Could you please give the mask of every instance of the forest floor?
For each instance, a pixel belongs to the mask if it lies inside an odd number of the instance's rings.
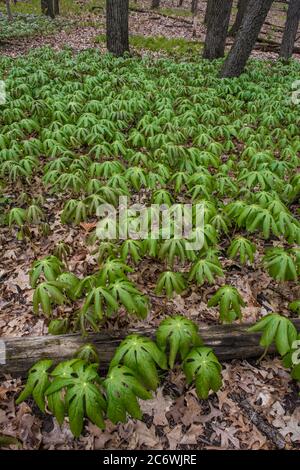
[[[52,415],[42,415],[34,404],[28,402],[15,407],[14,398],[21,389],[21,380],[8,379],[0,384],[0,431],[17,440],[9,448],[38,449],[98,449],[175,449],[179,450],[208,449],[254,449],[300,449],[300,400],[296,386],[290,379],[288,372],[282,368],[279,359],[266,359],[259,365],[245,361],[234,361],[223,365],[223,388],[204,401],[198,399],[194,391],[185,389],[183,375],[175,370],[166,377],[152,400],[142,402],[141,407],[144,414],[142,422],[129,419],[126,424],[114,425],[107,421],[105,431],[90,423],[85,427],[83,435],[75,440],[67,424],[60,428]]]
[[[67,425],[60,427],[50,415],[42,415],[32,402],[24,403],[16,407],[14,400],[21,387],[21,380],[9,378],[0,384],[0,446],[2,433],[16,439],[10,448],[39,449],[140,449],[300,449],[300,403],[298,386],[291,380],[290,375],[276,358],[266,358],[259,364],[253,361],[234,361],[223,364],[223,388],[205,401],[198,400],[193,390],[186,390],[182,374],[176,370],[166,375],[154,398],[141,404],[144,415],[142,422],[129,419],[126,424],[118,425],[107,424],[106,430],[102,431],[90,423],[86,426],[82,438],[74,439]],[[50,253],[57,241],[65,240],[72,248],[68,261],[68,268],[79,276],[98,264],[85,240],[90,229],[89,224],[82,224],[78,227],[62,226],[59,217],[60,209],[50,194],[43,194],[46,201],[45,206],[51,217],[54,230],[46,239],[33,238],[30,243],[18,242],[9,229],[1,227],[0,243],[2,255],[0,261],[0,331],[2,337],[47,335],[46,321],[34,315],[32,311],[33,290],[29,284],[29,271],[34,260]],[[253,323],[263,314],[270,312],[280,312],[289,316],[288,303],[296,298],[300,298],[300,289],[296,283],[278,286],[264,270],[247,267],[242,268],[232,260],[224,259],[223,264],[226,268],[226,283],[233,285],[239,289],[247,305],[243,310],[243,322]],[[24,55],[31,50],[44,45],[50,46],[57,50],[69,45],[75,52],[95,46],[105,52],[104,44],[96,39],[105,32],[105,20],[101,8],[88,12],[84,8],[87,2],[83,0],[76,3],[84,9],[82,14],[74,13],[73,25],[51,35],[11,39],[0,45],[0,53],[14,57]],[[186,295],[167,300],[152,294],[160,269],[158,264],[143,259],[131,278],[142,292],[150,296],[152,306],[147,323],[155,327],[164,316],[174,312],[181,313],[192,319],[198,319],[205,325],[218,322],[217,309],[207,308],[207,300],[217,286],[199,289],[191,288]],[[143,0],[137,3],[143,11],[130,11],[130,31],[132,35],[178,38],[202,43],[205,37],[205,28],[199,19],[193,38],[193,22],[185,3],[181,12],[176,14],[175,2],[166,0],[160,13],[146,11],[149,3]],[[264,40],[278,42],[284,22],[284,16],[281,4],[275,2],[275,6],[268,18],[261,35]],[[113,324],[108,321],[106,326],[110,328],[126,328],[131,326],[131,321],[123,312]],[[262,59],[275,59],[278,53],[256,49],[252,55]],[[199,16],[203,18],[205,2],[200,1]],[[264,247],[257,242],[257,258],[261,256]],[[30,193],[36,197],[41,189],[31,186]],[[166,55],[165,51],[151,51],[155,56]],[[11,187],[9,192],[14,196],[20,189]],[[143,322],[134,320],[134,326],[141,326]],[[68,315],[68,307],[64,307],[64,314]]]
[[[68,14],[68,19],[71,23],[55,33],[48,34],[40,34],[34,37],[13,38],[0,44],[1,54],[8,55],[13,57],[25,54],[33,48],[40,47],[44,45],[50,46],[57,50],[67,46],[77,51],[97,46],[105,52],[105,45],[97,43],[97,37],[105,33],[105,17],[103,9],[103,2],[92,2],[88,0],[80,0],[74,3],[78,7]],[[132,2],[129,19],[130,33],[133,36],[176,38],[203,43],[205,39],[206,29],[203,20],[207,1],[200,0],[198,13],[195,23],[190,12],[189,2],[184,2],[183,7],[177,9],[173,0],[162,0],[162,8],[157,11],[149,10],[150,0],[138,0],[138,2]],[[269,14],[260,34],[260,41],[252,53],[252,57],[264,59],[276,59],[285,20],[285,6],[281,3],[274,2],[274,6]],[[300,35],[295,42],[296,49],[295,58],[300,58]],[[231,45],[234,39],[229,37],[227,41],[227,50]],[[231,23],[233,23],[236,10],[234,7]],[[0,7],[0,12],[5,12],[4,7]],[[20,7],[15,11],[23,11]],[[159,55],[165,51],[157,51]]]

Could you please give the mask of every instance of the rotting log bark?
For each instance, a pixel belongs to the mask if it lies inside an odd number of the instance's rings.
[[[87,337],[83,337],[79,334],[71,334],[56,336],[24,337],[18,338],[2,338],[6,351],[6,364],[0,366],[0,377],[4,374],[10,374],[14,376],[25,376],[28,370],[34,363],[43,358],[50,358],[57,362],[71,358],[76,351],[85,343],[90,342],[94,344],[100,356],[100,367],[102,371],[106,370],[116,348],[124,337],[132,333],[136,333],[152,337],[155,333],[153,329],[145,328],[141,329],[134,329],[127,331],[106,331],[91,334]],[[263,349],[259,345],[260,334],[247,332],[249,325],[216,325],[199,328],[199,333],[206,345],[213,348],[219,359],[223,361],[238,358],[243,359],[259,357],[263,353]],[[300,319],[294,320],[295,327],[300,331]],[[271,348],[270,352],[274,352]]]

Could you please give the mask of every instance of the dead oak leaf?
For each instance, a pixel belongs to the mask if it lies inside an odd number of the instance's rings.
[[[53,429],[47,433],[43,433],[43,445],[45,449],[61,449],[65,448],[72,447],[72,443],[74,438],[68,424],[64,422],[60,427],[56,420],[57,419],[53,419]]]
[[[143,401],[139,402],[143,413],[153,416],[153,424],[155,425],[164,426],[168,425],[168,421],[166,415],[167,412],[169,411],[172,404],[173,403],[171,398],[167,396],[163,396],[162,390],[161,386],[157,391],[156,396],[151,400]]]
[[[138,421],[136,424],[134,433],[136,437],[137,443],[137,445],[144,446],[151,449],[157,449],[161,447],[159,437],[157,437],[155,431],[155,427],[153,426],[152,425],[149,429],[144,422]]]
[[[80,227],[81,227],[87,232],[89,232],[93,230],[97,225],[96,223],[80,223]]]
[[[182,410],[183,414],[181,418],[182,423],[186,426],[190,426],[191,424],[196,423],[202,422],[202,417],[201,413],[202,409],[200,405],[199,400],[195,398],[192,394],[187,394],[186,399],[186,405]]]
[[[173,428],[173,429],[166,433],[166,436],[169,442],[169,449],[171,450],[175,450],[177,449],[177,445],[181,442],[182,438],[182,426],[180,425],[178,425]]]
[[[197,421],[198,422],[202,424],[204,424],[208,422],[210,422],[216,418],[217,418],[223,415],[223,413],[212,405],[213,404],[209,403],[210,408],[210,412],[208,414],[202,415],[201,415]]]
[[[238,431],[238,429],[232,426],[224,428],[224,429],[214,424],[212,424],[212,428],[214,429],[216,436],[220,438],[220,442],[221,448],[228,449],[230,442],[236,449],[240,449],[240,445],[239,441],[235,436],[235,435]]]
[[[182,440],[181,438],[180,444],[186,444],[193,445],[197,444],[199,436],[203,435],[203,426],[198,424],[193,424],[183,435]]]
[[[290,434],[291,441],[296,443],[300,443],[300,428],[299,419],[293,416],[292,416],[290,420],[288,422],[286,426],[287,427],[281,428],[280,427],[279,432],[285,437]]]
[[[97,450],[105,449],[107,444],[112,442],[113,441],[117,440],[119,442],[118,436],[113,432],[117,430],[117,426],[109,422],[106,423],[106,427],[105,430],[102,430],[97,426],[90,422],[89,423],[87,427],[87,428],[89,432],[94,439],[94,449]]]

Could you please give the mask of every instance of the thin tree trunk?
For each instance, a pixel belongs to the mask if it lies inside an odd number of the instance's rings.
[[[53,19],[55,18],[54,7],[54,5],[53,0],[41,0],[41,10],[44,15],[49,16]]]
[[[300,0],[290,0],[287,15],[283,37],[280,50],[280,57],[285,60],[290,59],[292,55],[298,29],[300,16]]]
[[[185,0],[179,0],[178,3],[178,5],[176,6],[181,7],[183,5],[183,1]]]
[[[6,0],[6,7],[8,20],[11,21],[13,20],[13,18],[10,5],[10,0]]]
[[[236,36],[237,33],[241,26],[244,16],[245,15],[248,3],[249,0],[239,0],[238,3],[238,9],[234,24],[232,26],[229,32],[229,35],[233,37]]]
[[[42,14],[46,15],[47,13],[48,1],[46,0],[41,0],[41,10]]]
[[[117,56],[121,56],[127,51],[129,51],[129,34],[128,27],[129,5],[129,0],[106,0],[106,16],[107,38],[107,48],[109,52]]]
[[[60,11],[59,0],[54,0],[54,12],[55,16],[60,14]]]
[[[151,9],[156,9],[160,7],[160,0],[152,0]]]
[[[224,56],[226,40],[232,5],[232,0],[212,0],[211,8],[209,18],[208,16],[207,31],[203,55],[204,58],[209,59],[214,59],[219,58]]]
[[[243,71],[249,57],[258,37],[260,31],[264,22],[274,0],[249,0],[247,11],[242,23],[241,27],[238,32],[234,43],[221,70],[221,77],[232,77],[239,76]]]
[[[213,3],[213,0],[207,0],[207,4],[205,13],[204,24],[207,24],[208,22],[208,20],[211,15],[211,11]]]
[[[191,11],[193,15],[196,15],[197,14],[198,6],[198,0],[192,0],[191,7]]]
[[[53,0],[48,0],[48,16],[49,16],[53,19],[55,18],[54,7],[54,5]]]
[[[197,27],[197,22],[198,4],[198,0],[193,0],[192,6],[193,20],[193,29],[192,36],[195,37],[196,37]]]

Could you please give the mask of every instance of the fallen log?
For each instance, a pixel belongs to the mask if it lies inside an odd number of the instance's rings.
[[[132,333],[136,333],[147,336],[153,337],[155,333],[154,329],[144,328],[127,331],[110,331],[106,330],[102,332],[89,334],[87,337],[83,337],[79,334],[71,334],[55,336],[24,337],[16,338],[2,338],[2,347],[4,346],[6,355],[5,360],[5,364],[0,365],[0,376],[7,374],[24,377],[31,366],[40,359],[47,358],[53,359],[55,363],[71,358],[78,349],[84,344],[88,342],[93,343],[99,353],[100,361],[100,369],[105,372],[116,348],[125,336]],[[232,325],[216,325],[198,328],[200,335],[207,346],[212,347],[220,360],[223,361],[234,359],[246,359],[259,357],[263,353],[263,349],[259,345],[260,334],[256,333],[251,333],[247,331],[250,325],[240,324]],[[300,320],[296,319],[294,323],[297,329],[300,330]],[[271,348],[270,352],[275,352]]]

